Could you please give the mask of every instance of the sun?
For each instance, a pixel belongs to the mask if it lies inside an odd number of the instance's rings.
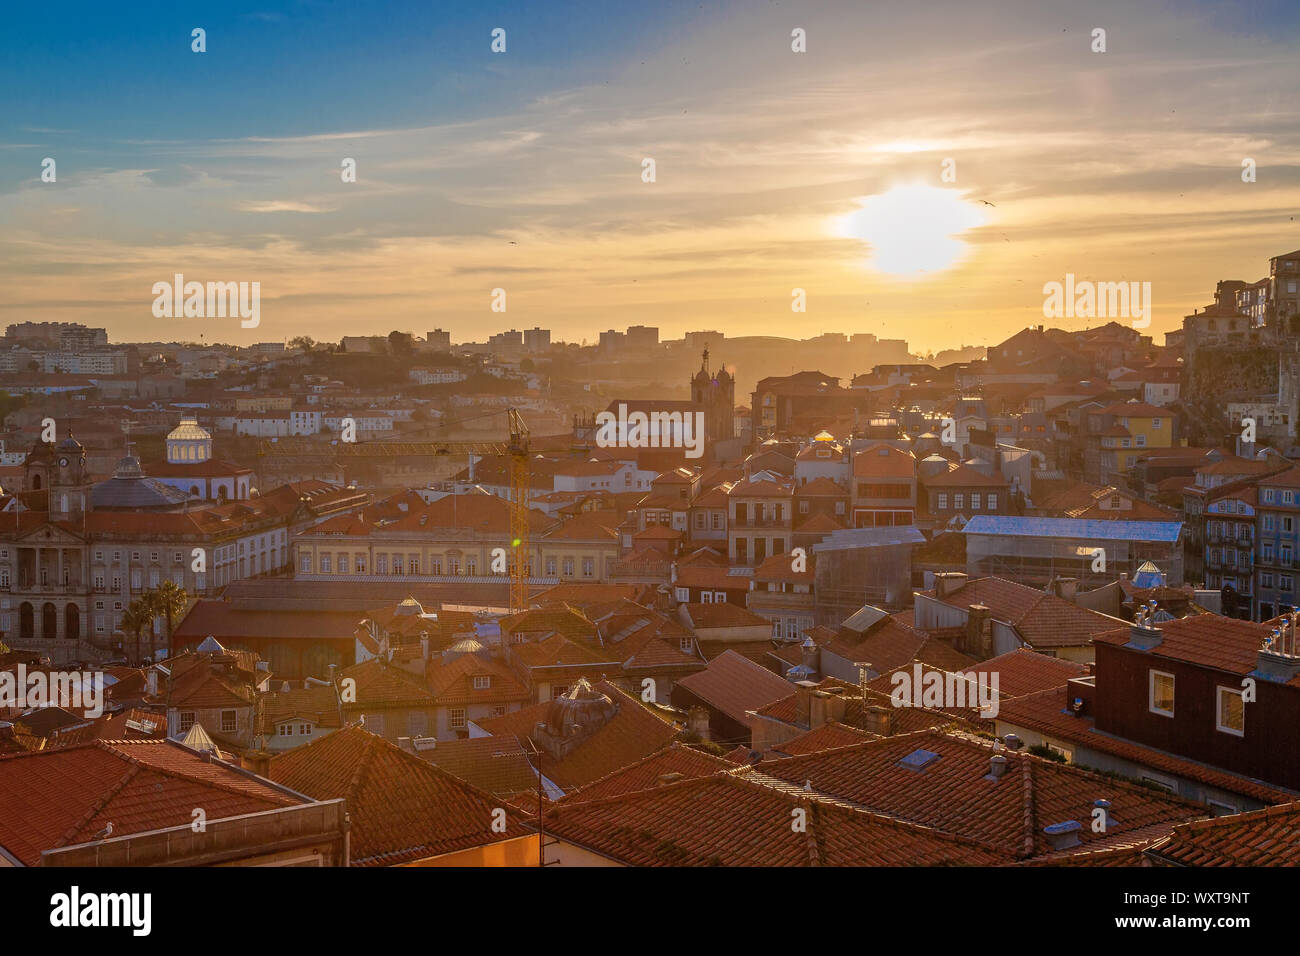
[[[957,237],[987,222],[984,207],[965,199],[959,191],[918,184],[894,186],[885,192],[866,198],[855,212],[845,217],[841,225],[842,234],[865,241],[871,245],[871,266],[878,271],[898,276],[916,276],[945,270],[954,265],[965,252],[966,244]]]

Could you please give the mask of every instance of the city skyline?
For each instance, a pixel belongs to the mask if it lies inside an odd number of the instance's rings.
[[[480,329],[545,327],[569,342],[643,323],[669,339],[695,329],[804,339],[828,331],[906,339],[914,352],[996,343],[1028,324],[1080,329],[1106,320],[1043,320],[1043,285],[1073,274],[1086,281],[1150,283],[1156,340],[1210,300],[1216,279],[1263,277],[1269,257],[1297,246],[1300,146],[1292,88],[1295,11],[1278,2],[1225,13],[1203,4],[1176,4],[1177,18],[1102,4],[1080,13],[1063,4],[996,11],[944,7],[945,33],[934,32],[935,12],[829,4],[798,11],[684,4],[610,14],[590,4],[547,15],[516,4],[396,7],[383,19],[325,3],[237,4],[222,13],[125,11],[108,18],[76,3],[86,26],[66,30],[65,10],[23,9],[12,14],[0,74],[13,102],[0,126],[2,322],[71,321],[108,329],[112,340],[197,339],[247,343],[446,328],[458,342],[481,339]],[[201,281],[261,282],[261,324],[154,319],[150,287],[180,271]],[[507,290],[507,312],[492,313],[493,289]],[[492,29],[506,29],[506,52],[492,53]],[[206,53],[190,51],[194,27],[205,29]],[[342,182],[340,164],[355,158],[356,183]],[[791,312],[793,289],[805,290],[807,312]],[[44,158],[57,161],[57,180],[41,181]],[[1093,52],[1093,29],[1106,29],[1106,52]],[[1256,182],[1243,182],[1243,160],[1256,161]],[[806,53],[792,50],[794,29],[805,30]],[[642,182],[645,158],[655,159],[655,182]]]

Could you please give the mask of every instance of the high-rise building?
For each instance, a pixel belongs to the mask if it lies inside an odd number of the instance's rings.
[[[551,330],[534,327],[523,332],[523,343],[525,350],[532,352],[543,351],[550,347],[551,337]]]
[[[435,329],[426,333],[426,341],[431,348],[436,351],[450,351],[451,347],[450,332],[439,329]]]

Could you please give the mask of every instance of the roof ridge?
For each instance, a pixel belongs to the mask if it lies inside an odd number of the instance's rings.
[[[99,800],[92,804],[85,814],[64,833],[55,844],[56,847],[66,846],[84,826],[88,824],[118,794],[133,780],[138,776],[142,769],[139,763],[121,754],[112,748],[105,747],[101,749],[131,764],[119,779]]]
[[[1035,852],[1036,835],[1037,831],[1036,807],[1034,783],[1034,762],[1027,760],[1021,760],[1021,769],[1023,809],[1023,825],[1024,851],[1022,859],[1033,856]]]

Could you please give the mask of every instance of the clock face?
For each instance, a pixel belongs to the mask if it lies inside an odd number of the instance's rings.
[[[65,457],[61,457],[58,461],[59,467],[67,467],[68,463],[68,459]]]

